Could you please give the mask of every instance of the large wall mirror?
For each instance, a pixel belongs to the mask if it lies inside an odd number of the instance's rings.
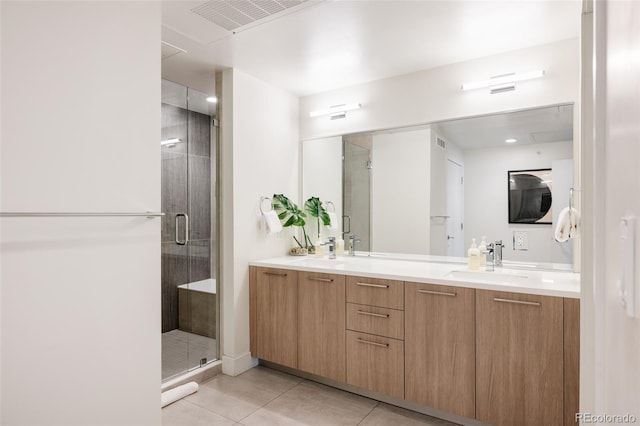
[[[360,240],[358,249],[363,251],[464,257],[473,237],[479,242],[484,235],[488,242],[502,240],[504,244],[504,259],[519,262],[573,264],[573,240],[563,243],[555,242],[554,232],[559,213],[569,205],[570,188],[574,187],[573,158],[574,110],[572,103],[547,107],[446,121],[422,125],[302,141],[302,189],[304,200],[313,195],[334,204],[338,217],[343,217],[342,229],[334,234],[357,235]],[[545,182],[551,190],[551,224],[509,223],[509,171],[550,169],[553,181]]]

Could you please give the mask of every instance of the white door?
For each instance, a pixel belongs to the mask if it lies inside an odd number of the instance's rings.
[[[464,242],[463,221],[464,215],[463,211],[464,203],[464,197],[463,174],[462,165],[448,159],[447,164],[447,217],[447,253],[448,256],[464,256]]]

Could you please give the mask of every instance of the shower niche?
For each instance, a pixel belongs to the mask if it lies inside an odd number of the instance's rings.
[[[165,215],[162,222],[161,242],[162,268],[161,278],[162,310],[162,379],[167,380],[219,358],[217,281],[218,259],[216,180],[217,170],[217,129],[215,125],[216,104],[206,101],[209,95],[163,79],[162,86],[161,122],[161,206]]]

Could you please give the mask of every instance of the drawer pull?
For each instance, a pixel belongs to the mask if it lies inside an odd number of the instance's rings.
[[[497,302],[509,303],[526,305],[533,306],[541,306],[541,302],[532,302],[515,300],[499,298],[493,298],[494,301]]]
[[[373,342],[359,338],[356,339],[356,340],[361,343],[372,345],[380,347],[388,348],[390,344],[386,343],[381,343]]]
[[[357,313],[370,316],[382,318],[389,318],[390,314],[381,314],[369,312],[358,310]]]
[[[356,285],[360,286],[378,288],[389,288],[389,285],[372,284],[370,283],[357,282]]]
[[[419,289],[418,292],[421,293],[427,294],[438,295],[454,297],[457,295],[455,292],[442,292],[438,291],[426,290]]]
[[[309,277],[308,280],[312,281],[329,282],[333,282],[334,280],[335,279],[325,278],[313,277]]]
[[[287,273],[282,273],[268,272],[264,272],[265,275],[276,276],[286,277],[287,275]]]

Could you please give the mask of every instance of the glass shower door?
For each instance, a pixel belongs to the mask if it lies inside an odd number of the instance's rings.
[[[162,81],[162,130],[161,134],[162,178],[162,210],[165,214],[162,227],[162,380],[173,377],[217,359],[218,353],[216,316],[217,312],[216,282],[212,259],[212,237],[215,233],[212,219],[212,171],[216,156],[212,154],[212,122],[205,95],[174,83]]]

